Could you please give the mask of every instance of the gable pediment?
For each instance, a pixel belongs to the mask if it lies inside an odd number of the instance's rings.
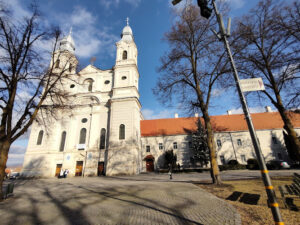
[[[96,73],[103,72],[102,70],[90,64],[90,65],[87,66],[80,71],[79,70],[79,74],[83,74],[81,75],[91,73]]]

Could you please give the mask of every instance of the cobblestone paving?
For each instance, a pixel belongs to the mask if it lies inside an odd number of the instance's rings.
[[[68,224],[126,224],[135,225],[160,224],[164,225],[169,224],[207,224],[211,225],[218,224],[241,224],[240,217],[232,206],[190,183],[181,182],[177,182],[142,180],[130,180],[119,177],[103,177],[99,178],[78,178],[56,179],[26,180],[19,180],[16,184],[14,197],[0,203],[0,224],[23,224],[57,224],[61,225]]]

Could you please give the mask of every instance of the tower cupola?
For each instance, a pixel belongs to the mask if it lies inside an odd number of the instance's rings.
[[[72,37],[72,27],[69,32],[68,36],[65,36],[60,42],[59,50],[64,51],[68,51],[73,54],[74,54],[75,48],[75,43]]]
[[[129,19],[128,16],[126,20],[127,24],[123,29],[121,36],[121,41],[129,42],[133,42],[134,40],[133,33],[131,27],[129,25]]]

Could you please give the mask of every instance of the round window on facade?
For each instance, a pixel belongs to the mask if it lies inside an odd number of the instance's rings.
[[[103,83],[108,84],[111,82],[108,80],[107,80]]]
[[[82,123],[86,123],[88,121],[87,118],[83,118],[81,121]]]
[[[123,77],[120,79],[125,80],[128,78],[126,76],[121,76]]]
[[[74,88],[75,86],[76,85],[72,84],[71,83],[70,88]]]

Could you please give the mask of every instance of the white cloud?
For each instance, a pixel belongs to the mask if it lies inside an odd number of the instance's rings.
[[[26,9],[21,5],[19,0],[11,0],[6,3],[6,5],[7,3],[9,7],[12,11],[13,16],[14,18],[19,20],[25,18],[23,17],[27,17],[31,16],[31,15],[30,11]]]
[[[154,110],[148,109],[144,109],[143,108],[142,113],[145,119],[157,119],[166,118],[170,118],[174,117],[174,113],[169,110],[156,111],[156,113]]]
[[[110,27],[103,26],[100,30],[97,20],[97,15],[93,14],[84,7],[75,6],[71,14],[72,15],[63,14],[57,15],[56,19],[61,26],[64,31],[68,31],[72,27],[73,29],[72,36],[75,42],[75,54],[80,57],[86,58],[91,57],[99,52],[99,50],[106,53],[104,56],[109,55],[110,57],[115,54],[114,44],[120,38],[112,33]]]
[[[222,95],[227,89],[223,88],[216,88],[212,90],[212,97],[218,97]]]
[[[13,144],[10,149],[8,156],[8,158],[7,165],[10,166],[15,165],[19,165],[23,164],[25,152],[26,150],[26,146],[19,145],[15,145]]]
[[[120,2],[124,2],[129,4],[136,8],[140,4],[141,0],[99,0],[100,4],[104,6],[104,7],[108,9],[108,8],[113,7],[117,8],[119,6]]]
[[[249,109],[251,114],[252,113],[257,113],[266,112],[266,111],[265,107],[259,106],[255,107],[250,107]],[[242,108],[233,108],[235,109],[230,109],[231,113],[234,114],[243,114],[243,112]]]

